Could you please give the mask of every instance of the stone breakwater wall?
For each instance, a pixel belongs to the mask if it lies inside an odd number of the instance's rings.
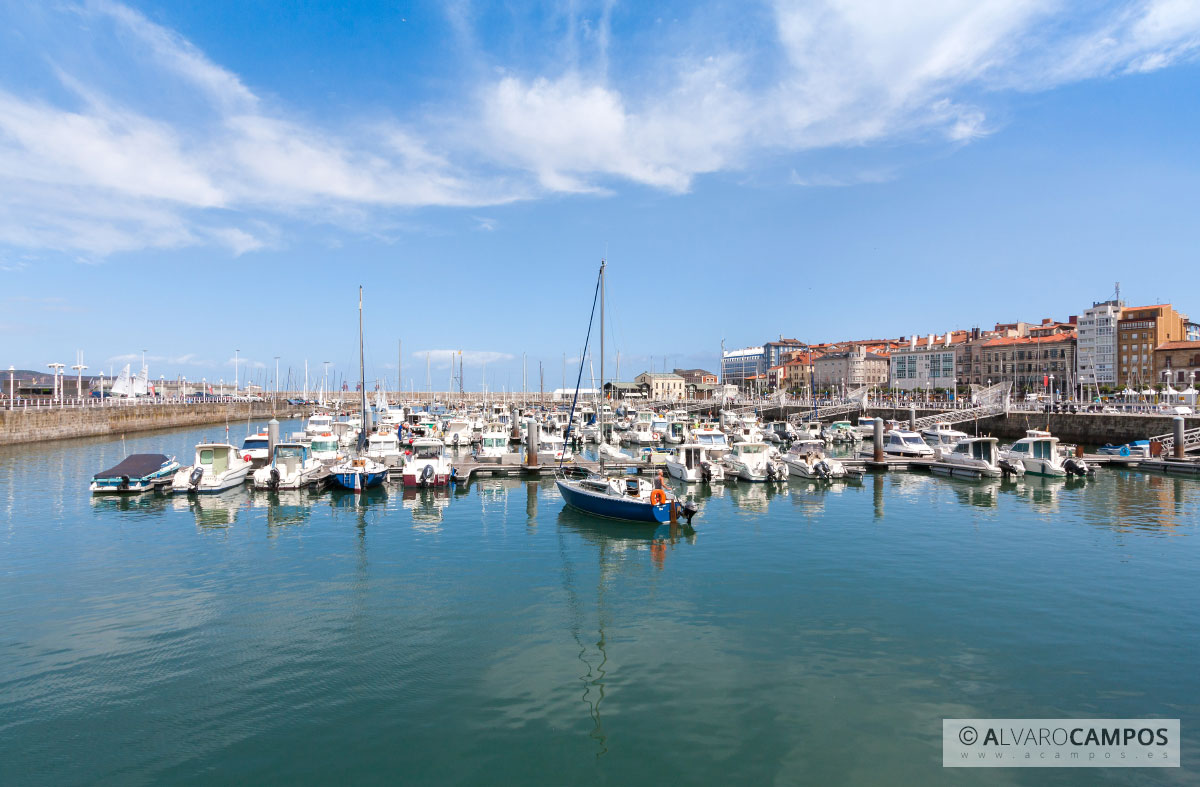
[[[273,412],[271,402],[240,402],[234,403],[167,404],[50,409],[42,408],[0,410],[0,446],[63,439],[120,434],[224,422],[227,418],[231,423],[244,422],[248,419],[269,420],[273,415],[281,420],[287,416],[281,411]]]
[[[1089,445],[1120,444],[1174,432],[1174,416],[1097,413],[1037,413],[1013,412],[1007,415],[992,416],[978,420],[980,433],[1008,439],[1022,438],[1028,429],[1047,429],[1064,442]],[[909,416],[908,408],[881,408],[872,410],[867,414],[888,419],[895,419],[906,424]],[[973,421],[956,424],[954,428],[973,434],[975,430]],[[1200,427],[1200,417],[1187,417],[1184,425],[1188,429]],[[917,409],[917,418],[933,415],[940,411]]]

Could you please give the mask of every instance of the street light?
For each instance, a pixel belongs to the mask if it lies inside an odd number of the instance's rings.
[[[239,350],[235,348],[235,375],[234,392],[236,396],[238,387],[238,356]]]
[[[59,391],[59,378],[60,370],[64,368],[64,364],[60,363],[51,363],[47,365],[52,371],[53,375],[52,401],[58,400],[61,401]]]

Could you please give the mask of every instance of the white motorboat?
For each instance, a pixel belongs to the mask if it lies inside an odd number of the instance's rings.
[[[172,490],[177,492],[200,493],[215,493],[241,485],[245,480],[251,469],[251,462],[244,460],[235,446],[227,443],[203,443],[196,446],[194,465],[178,470],[172,480]]]
[[[248,435],[242,441],[241,454],[244,459],[260,467],[268,462],[270,457],[269,436],[265,429],[257,433]]]
[[[712,456],[710,447],[699,443],[683,443],[666,458],[666,466],[671,477],[687,482],[719,482],[724,480],[724,466]]]
[[[374,433],[368,436],[365,452],[365,456],[387,467],[396,467],[402,464],[403,456],[398,435],[393,431],[388,430]]]
[[[405,487],[430,486],[444,486],[449,484],[452,472],[452,466],[444,444],[439,438],[416,438],[412,444],[412,456],[406,461],[403,472],[403,483]]]
[[[733,430],[732,438],[734,443],[757,443],[766,442],[762,431],[758,425],[757,419],[753,414],[743,415]]]
[[[332,464],[338,462],[342,456],[340,441],[331,431],[311,435],[310,450],[313,457],[325,464]]]
[[[844,478],[848,475],[844,465],[836,459],[826,456],[824,452],[825,445],[823,440],[799,440],[794,442],[782,459],[792,473],[805,478],[825,480]]]
[[[827,441],[823,433],[823,427],[821,423],[816,420],[802,422],[796,425],[797,440],[804,441],[816,440],[826,444]]]
[[[508,453],[509,435],[496,424],[484,431],[479,445],[476,450],[476,456],[480,458],[499,459]]]
[[[539,434],[538,452],[539,458],[551,458],[555,463],[562,462],[568,462],[572,460],[573,454],[561,435],[549,433],[543,433]]]
[[[860,416],[857,421],[854,427],[860,439],[873,439],[874,435],[874,423],[875,419],[872,417]]]
[[[940,422],[921,431],[922,437],[928,445],[934,448],[944,447],[949,448],[955,447],[961,441],[970,437],[967,433],[953,429],[948,423]]]
[[[306,432],[311,435],[321,434],[327,432],[332,433],[333,416],[329,413],[321,412],[323,413],[314,413],[308,418],[305,429]]]
[[[731,450],[724,458],[724,464],[729,473],[740,480],[755,482],[785,480],[789,474],[786,463],[773,461],[769,456],[767,443],[760,442],[735,442]]]
[[[1028,430],[1025,437],[1015,443],[1003,453],[1003,457],[1014,463],[1021,463],[1027,474],[1055,477],[1063,477],[1069,475],[1086,475],[1095,471],[1082,458],[1070,457],[1063,457],[1059,449],[1059,440],[1048,432],[1039,430]]]
[[[896,429],[887,434],[882,451],[889,456],[905,458],[931,458],[934,454],[933,448],[926,444],[918,433],[905,430]]]
[[[323,463],[313,455],[308,446],[297,442],[283,442],[276,445],[271,463],[254,471],[252,477],[252,485],[257,489],[299,489],[320,481],[327,477]]]
[[[632,423],[632,428],[624,434],[622,440],[633,444],[648,445],[656,442],[653,435],[652,425],[649,420],[639,420]]]
[[[462,447],[468,447],[471,443],[473,435],[473,426],[470,420],[456,417],[448,420],[442,432],[442,439],[447,446],[455,448]]]
[[[824,430],[823,434],[828,441],[834,443],[852,443],[860,441],[862,439],[856,428],[848,421],[843,420],[833,422]]]
[[[954,445],[952,449],[941,445],[936,451],[936,459],[931,468],[933,472],[945,475],[979,478],[984,477],[994,478],[1009,475],[1021,476],[1025,472],[1023,464],[1012,462],[1002,457],[998,447],[998,440],[993,437],[967,437]]]
[[[685,442],[687,438],[687,422],[682,418],[673,418],[668,421],[667,429],[664,435],[664,439],[667,443],[674,444],[681,444]]]

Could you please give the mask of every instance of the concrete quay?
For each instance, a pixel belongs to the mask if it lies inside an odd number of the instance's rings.
[[[227,420],[232,423],[290,417],[290,413],[274,410],[270,401],[175,404],[152,403],[123,405],[111,403],[102,406],[17,408],[13,410],[0,410],[0,446],[73,438],[125,434],[137,432],[220,423]]]

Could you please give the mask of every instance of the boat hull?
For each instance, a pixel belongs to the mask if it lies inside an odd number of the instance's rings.
[[[450,474],[435,474],[427,481],[417,475],[405,473],[402,477],[404,486],[409,488],[428,487],[439,487],[449,485],[450,479]]]
[[[386,471],[378,471],[376,472],[349,472],[333,473],[332,478],[335,483],[344,489],[355,490],[370,488],[382,484],[386,475]]]
[[[610,519],[651,524],[663,524],[670,521],[670,503],[656,505],[633,498],[625,499],[601,493],[594,493],[579,489],[564,481],[556,481],[565,503],[569,506],[584,513]]]

